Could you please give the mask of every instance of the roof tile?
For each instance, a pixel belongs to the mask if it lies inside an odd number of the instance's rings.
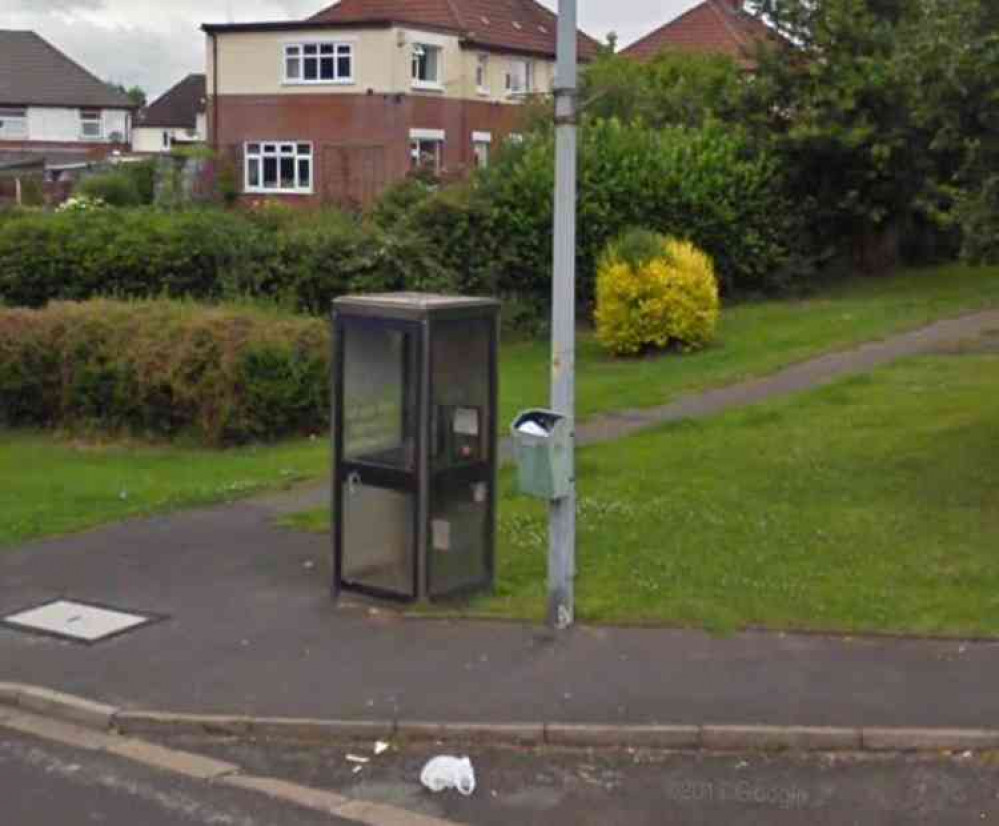
[[[637,41],[622,51],[622,55],[644,62],[651,60],[660,53],[669,49],[689,52],[728,55],[746,67],[753,66],[752,51],[759,42],[777,39],[775,33],[762,21],[742,10],[738,0],[705,0],[700,4]]]
[[[554,57],[556,53],[557,19],[555,14],[534,0],[342,0],[311,17],[308,22],[333,23],[393,23],[432,27],[459,33],[467,41],[486,48],[520,51]],[[580,31],[579,38],[579,55],[584,60],[594,56],[598,47],[597,41]]]
[[[0,104],[114,108],[135,108],[127,96],[102,81],[32,31],[0,30]]]
[[[206,76],[202,74],[190,74],[152,103],[142,114],[138,125],[143,127],[196,129],[198,114],[205,112],[206,100]]]

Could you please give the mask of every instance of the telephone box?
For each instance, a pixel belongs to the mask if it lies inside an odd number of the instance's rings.
[[[401,601],[442,598],[491,587],[493,581],[496,507],[499,302],[487,299],[400,293],[340,298],[333,305],[334,352],[333,401],[333,596],[346,590]]]

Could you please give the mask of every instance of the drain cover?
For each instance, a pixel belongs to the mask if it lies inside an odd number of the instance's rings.
[[[94,643],[127,632],[154,621],[160,617],[136,614],[69,600],[59,600],[22,611],[3,618],[3,624],[25,631],[47,634],[85,643]]]

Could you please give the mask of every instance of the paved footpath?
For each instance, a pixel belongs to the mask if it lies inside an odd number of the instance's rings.
[[[334,609],[325,588],[328,549],[326,538],[274,529],[273,518],[302,500],[286,496],[131,522],[4,551],[0,557],[0,615],[62,596],[167,616],[164,621],[89,647],[0,628],[0,678],[56,688],[129,708],[353,719],[632,723],[752,723],[863,726],[994,726],[999,714],[999,643],[983,642],[853,639],[750,632],[720,639],[695,631],[580,627],[556,641],[543,629],[522,624],[415,620],[364,609]],[[893,357],[932,349],[999,323],[994,312],[945,323],[889,342],[821,360],[762,381],[772,395],[810,386]],[[759,381],[701,397],[701,410],[719,409],[766,395]]]

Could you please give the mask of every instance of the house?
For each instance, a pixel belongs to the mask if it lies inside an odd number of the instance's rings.
[[[133,133],[132,150],[139,153],[152,153],[169,152],[173,146],[207,142],[206,105],[206,76],[202,74],[190,74],[170,89],[139,114]]]
[[[554,81],[557,17],[534,0],[344,0],[303,21],[206,25],[209,142],[236,165],[244,196],[274,196],[300,203],[368,204],[389,184],[425,166],[438,173],[456,173],[487,163],[501,142],[517,136],[525,98],[550,92]],[[580,32],[579,47],[582,61],[595,55],[598,43]]]
[[[620,53],[625,56],[641,62],[648,62],[664,51],[671,50],[691,53],[728,55],[745,69],[751,70],[754,64],[753,53],[760,42],[776,42],[777,35],[762,21],[744,10],[744,0],[704,0],[683,14],[635,42]]]
[[[0,150],[8,157],[15,151],[57,159],[62,152],[72,156],[103,157],[119,146],[127,146],[131,139],[133,104],[126,95],[106,84],[32,31],[0,30]]]

